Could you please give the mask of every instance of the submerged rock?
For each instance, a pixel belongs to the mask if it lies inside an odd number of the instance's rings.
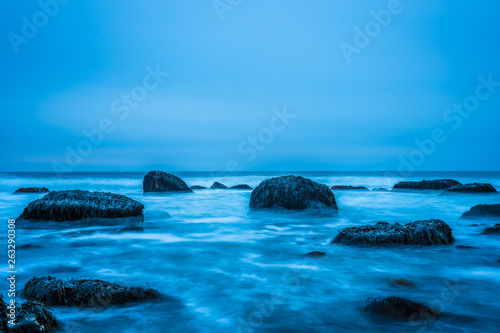
[[[239,189],[248,190],[252,190],[253,188],[246,184],[241,184],[233,186],[232,185],[231,189]]]
[[[406,320],[415,319],[421,316],[425,316],[425,318],[431,318],[440,314],[424,304],[396,296],[391,296],[387,297],[368,298],[366,301],[366,310],[370,312],[398,319]]]
[[[310,252],[305,255],[305,256],[312,257],[316,258],[326,256],[326,253],[324,252],[316,251],[312,251],[314,252]]]
[[[456,248],[463,249],[477,249],[477,247],[465,245],[457,245]]]
[[[463,184],[453,186],[447,189],[446,192],[456,192],[477,193],[498,193],[496,189],[490,184],[486,183],[468,183],[470,184],[466,184],[462,185]]]
[[[30,300],[35,300],[48,305],[81,306],[88,306],[92,307],[103,306],[113,304],[120,304],[156,298],[160,295],[156,290],[148,288],[138,287],[126,287],[111,283],[99,280],[89,279],[77,280],[73,279],[69,280],[63,280],[49,276],[39,278],[35,277],[29,280],[26,284],[23,290],[23,296]]]
[[[2,293],[0,296],[0,332],[5,333],[27,333],[36,332],[45,333],[53,331],[59,327],[58,323],[54,315],[41,303],[27,301],[20,305],[16,303],[15,321],[15,325],[8,327],[8,320],[13,319],[7,316],[10,310],[7,308],[7,304],[4,302]]]
[[[143,180],[143,193],[150,192],[193,192],[186,184],[183,180],[176,176],[162,171],[151,171],[147,174],[146,174]]]
[[[218,182],[214,182],[212,186],[211,185],[210,189],[227,189],[227,186],[223,184]]]
[[[42,193],[51,192],[45,187],[31,187],[25,188],[24,187],[17,189],[14,193],[14,194],[21,193]]]
[[[336,185],[331,188],[333,190],[368,190],[368,188],[362,186],[358,186],[342,185]]]
[[[411,281],[399,278],[391,281],[390,285],[393,286],[415,286],[415,283]]]
[[[500,224],[495,224],[495,226],[486,228],[483,232],[483,234],[496,234],[500,233]]]
[[[351,227],[342,229],[331,243],[357,244],[378,245],[398,244],[407,245],[446,245],[451,244],[455,241],[452,235],[452,229],[444,222],[440,220],[425,220],[408,223],[402,226],[400,223],[391,224],[384,222],[380,222],[374,225],[370,225],[358,227]]]
[[[468,211],[462,214],[461,218],[473,218],[496,217],[500,217],[500,204],[480,204],[475,206],[474,206]]]
[[[336,210],[338,209],[333,192],[326,185],[320,184],[304,177],[296,176],[283,176],[269,179],[264,181],[255,188],[252,192],[249,206],[253,209],[260,208],[282,207],[289,210],[298,210],[318,206],[316,205],[325,206]]]
[[[409,181],[402,181],[393,186],[393,190],[403,189],[416,190],[444,190],[456,185],[461,185],[461,183],[455,180],[449,179],[437,179],[435,180]]]
[[[206,187],[199,185],[195,185],[191,186],[192,191],[193,190],[198,189],[206,189]]]
[[[24,210],[20,217],[24,219],[64,221],[71,221],[90,218],[116,218],[138,216],[142,216],[144,207],[142,203],[122,195],[106,192],[94,192],[78,190],[67,190],[65,191],[53,191],[43,197],[29,203]]]

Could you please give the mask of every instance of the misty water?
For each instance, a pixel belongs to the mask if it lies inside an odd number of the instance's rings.
[[[474,205],[482,203],[500,203],[500,194],[466,194],[443,195],[441,191],[399,192],[367,191],[334,191],[340,212],[336,215],[324,209],[296,212],[279,210],[249,211],[250,190],[197,190],[193,193],[167,194],[142,194],[142,179],[145,173],[78,173],[60,179],[51,174],[0,174],[1,220],[18,217],[27,204],[43,194],[11,194],[19,187],[44,186],[52,190],[76,189],[113,192],[125,195],[144,203],[144,222],[122,219],[100,223],[70,222],[19,222],[16,227],[18,290],[32,277],[49,275],[61,278],[95,278],[124,285],[150,286],[162,294],[158,300],[95,308],[50,306],[61,323],[61,332],[337,332],[351,331],[378,332],[412,332],[435,331],[458,332],[497,332],[500,325],[500,236],[480,234],[485,228],[499,222],[489,219],[473,221],[460,219],[461,214]],[[428,246],[364,247],[330,244],[340,228],[376,223],[380,221],[404,223],[430,218],[444,220],[453,228],[456,243],[448,246]],[[500,189],[500,173],[417,173],[408,178],[381,172],[365,173],[294,173],[328,185],[358,185],[370,188],[391,188],[398,180],[452,178],[462,182],[487,182]],[[391,295],[406,297],[434,306],[444,314],[437,319],[429,318],[409,322],[382,317],[365,312],[366,298]],[[253,187],[277,173],[251,173],[222,177],[206,173],[176,173],[190,185],[210,186],[215,180],[227,185],[248,184]],[[398,277],[413,281],[415,286],[392,286],[390,282]],[[304,257],[310,251],[324,251],[327,255],[321,258]],[[6,244],[2,272],[7,275],[7,249]],[[8,286],[4,278],[0,286],[4,296]],[[7,235],[7,223],[3,222],[4,235]],[[458,244],[474,248],[459,248]]]

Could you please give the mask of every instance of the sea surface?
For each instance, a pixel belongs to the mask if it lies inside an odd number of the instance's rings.
[[[60,178],[51,173],[0,173],[0,217],[3,222],[4,263],[0,264],[3,274],[7,277],[7,219],[18,217],[27,204],[43,194],[12,194],[19,187],[44,186],[52,190],[77,189],[120,193],[142,202],[145,207],[143,224],[124,219],[116,223],[54,222],[19,222],[16,226],[17,290],[21,289],[31,277],[49,275],[61,278],[95,278],[126,285],[151,286],[163,295],[157,300],[94,309],[51,306],[52,310],[62,324],[62,332],[352,332],[500,332],[500,235],[481,235],[484,229],[500,221],[488,219],[473,221],[459,219],[461,214],[474,205],[482,203],[500,203],[500,194],[465,194],[443,195],[441,191],[399,192],[365,191],[334,191],[339,208],[338,216],[322,209],[297,212],[279,210],[249,211],[250,190],[197,190],[193,193],[169,194],[142,194],[142,179],[146,172],[118,173],[76,173]],[[400,180],[451,178],[463,182],[488,182],[500,190],[500,172],[464,172],[414,173],[409,178],[385,172],[251,173],[223,176],[206,172],[177,172],[190,185],[210,186],[215,180],[227,185],[247,184],[254,187],[264,180],[278,175],[291,174],[301,175],[327,185],[357,185],[371,188],[390,188]],[[442,219],[453,228],[456,243],[450,246],[362,247],[330,244],[340,228],[376,223],[380,221],[405,223],[423,219]],[[406,297],[431,305],[444,313],[438,318],[420,318],[411,322],[394,320],[367,313],[365,307],[366,298],[393,295]],[[413,281],[415,286],[392,286],[391,281],[400,278]],[[303,256],[310,251],[323,251],[328,255],[316,259]],[[6,296],[7,282],[3,278],[0,284],[1,292]],[[470,246],[474,248],[461,248],[456,245]]]

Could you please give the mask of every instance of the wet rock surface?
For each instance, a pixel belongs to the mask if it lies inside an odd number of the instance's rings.
[[[496,189],[490,184],[486,183],[468,183],[470,184],[466,184],[462,185],[463,184],[453,186],[447,189],[446,192],[463,193],[498,193]]]
[[[331,188],[333,190],[368,190],[368,188],[362,186],[358,186],[342,185],[336,185]]]
[[[368,298],[366,301],[366,310],[373,313],[397,319],[408,320],[412,318],[417,319],[421,316],[428,318],[435,318],[440,314],[427,306],[421,303],[396,296],[386,297]]]
[[[206,187],[199,185],[195,185],[191,186],[192,191],[193,190],[198,189],[206,189]]]
[[[486,228],[483,232],[483,234],[500,234],[500,223],[499,223],[497,224],[496,224],[492,227],[490,227]]]
[[[412,245],[446,245],[451,244],[455,241],[452,235],[452,229],[444,222],[440,220],[424,220],[409,223],[402,225],[398,223],[392,224],[384,222],[380,222],[374,225],[370,225],[358,227],[352,227],[341,229],[332,242],[333,243],[340,243],[352,245],[387,245],[391,244]]]
[[[7,333],[28,333],[37,332],[44,333],[51,332],[57,329],[59,325],[54,315],[41,303],[28,301],[21,304],[22,305],[16,304],[16,310],[15,325],[8,326],[7,323],[10,318],[7,315],[9,310],[3,299],[3,295],[0,294],[0,332]]]
[[[227,186],[219,182],[214,182],[210,188],[211,189],[227,189]]]
[[[316,251],[312,251],[314,252],[310,252],[306,254],[305,255],[305,256],[315,258],[323,257],[327,255],[326,254],[325,252]]]
[[[479,218],[496,217],[500,217],[500,204],[481,204],[474,206],[468,211],[464,213],[463,213],[461,218]]]
[[[53,191],[46,195],[28,204],[21,215],[21,219],[64,221],[71,221],[92,218],[114,218],[138,216],[142,216],[144,207],[142,203],[122,195],[106,192],[94,192],[78,190],[69,190],[65,191]]]
[[[241,184],[233,186],[232,185],[231,189],[237,189],[248,190],[252,190],[253,188],[246,184]]]
[[[34,277],[27,282],[23,290],[23,296],[28,299],[38,301],[46,305],[83,306],[93,307],[110,305],[111,304],[120,304],[156,298],[160,294],[155,290],[150,288],[136,287],[126,287],[100,280],[88,279],[77,280],[73,279],[69,280],[63,280],[48,276],[39,278]]]
[[[176,176],[172,174],[167,173],[163,171],[151,171],[143,178],[143,192],[147,193],[148,192],[193,192],[186,184],[183,180]]]
[[[249,206],[253,209],[280,207],[290,210],[299,210],[319,206],[327,207],[334,209],[338,209],[333,192],[326,185],[320,184],[304,177],[296,176],[283,176],[269,179],[264,181],[255,188],[252,192]]]
[[[17,189],[14,193],[14,194],[25,193],[44,193],[51,192],[45,187],[31,187],[25,188],[24,187]]]
[[[449,179],[437,179],[435,180],[409,181],[402,181],[396,184],[393,188],[393,190],[401,190],[405,189],[410,190],[444,190],[457,185],[462,185],[461,183],[455,180]]]

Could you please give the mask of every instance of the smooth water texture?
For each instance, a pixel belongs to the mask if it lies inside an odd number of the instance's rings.
[[[17,245],[18,291],[31,277],[49,275],[61,278],[96,278],[125,285],[148,285],[164,295],[158,300],[95,309],[83,308],[50,307],[63,326],[61,331],[74,332],[406,332],[442,331],[451,332],[497,332],[500,325],[500,235],[481,235],[483,229],[500,221],[487,219],[472,221],[459,219],[462,213],[478,203],[500,203],[500,195],[468,194],[443,195],[440,191],[405,192],[335,191],[340,214],[330,214],[328,210],[295,212],[275,210],[252,212],[248,207],[251,190],[198,190],[193,193],[169,194],[142,194],[142,179],[145,173],[75,173],[63,179],[44,173],[0,174],[0,200],[5,242],[7,233],[7,219],[19,217],[25,205],[43,194],[11,194],[19,187],[44,186],[52,190],[78,189],[115,192],[136,199],[145,205],[145,221],[139,224],[124,220],[103,222],[99,225],[80,222],[18,222],[17,227]],[[448,246],[424,247],[361,247],[330,244],[339,229],[384,221],[404,223],[431,218],[445,220],[454,230],[455,244]],[[487,182],[500,189],[500,173],[421,173],[405,178],[381,172],[365,173],[295,173],[328,185],[354,185],[391,188],[398,180],[452,178],[462,182]],[[438,319],[431,318],[408,322],[371,315],[364,310],[367,297],[401,295],[429,304],[445,313]],[[216,180],[228,185],[247,184],[253,187],[276,173],[252,173],[223,177],[214,176],[209,173],[176,173],[190,185],[210,186]],[[391,286],[390,280],[402,278],[415,282],[415,287]],[[303,256],[310,251],[326,251],[326,257],[316,259]],[[7,248],[5,244],[3,271],[7,275]],[[2,294],[6,295],[7,284],[4,278],[0,285]],[[457,244],[475,248],[456,248]]]

